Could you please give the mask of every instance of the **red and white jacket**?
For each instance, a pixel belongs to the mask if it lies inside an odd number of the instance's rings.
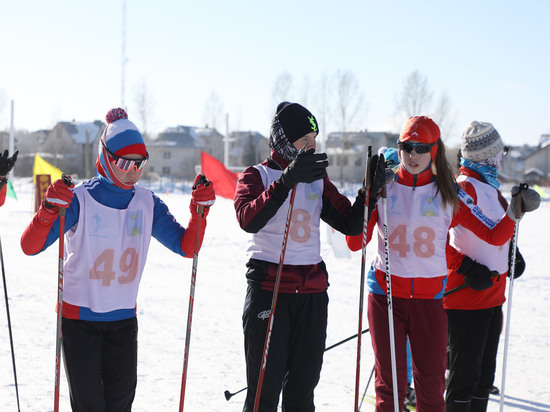
[[[492,308],[503,304],[505,300],[506,277],[508,270],[509,241],[499,247],[484,242],[461,225],[450,230],[450,244],[455,248],[449,251],[451,259],[461,259],[465,255],[486,266],[492,271],[496,271],[500,274],[493,279],[493,287],[480,291],[474,290],[468,287],[452,293],[445,297],[443,302],[445,309],[471,310]],[[508,206],[500,191],[483,182],[477,173],[467,168],[462,167],[457,181],[462,189],[473,199],[474,203],[480,207],[484,214],[493,219],[499,218]],[[450,267],[446,292],[464,284],[464,276],[455,272],[454,268]]]
[[[462,255],[451,253],[447,238],[450,229],[460,225],[472,232],[485,242],[494,245],[504,245],[512,236],[515,224],[504,212],[496,221],[484,216],[467,193],[459,190],[459,208],[453,212],[449,206],[444,207],[434,182],[431,169],[414,176],[400,166],[394,181],[387,185],[387,227],[389,250],[389,257],[393,296],[403,298],[442,299],[446,284],[448,268],[458,268],[462,260]],[[370,293],[386,294],[386,273],[382,199],[379,199],[375,209],[370,217],[367,229],[367,242],[371,240],[375,226],[378,243],[378,252],[373,261],[373,269],[369,272],[367,283]],[[361,249],[362,236],[348,236],[346,240],[350,249],[355,251]]]

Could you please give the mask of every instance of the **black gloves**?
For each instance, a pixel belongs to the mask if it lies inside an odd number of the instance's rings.
[[[463,260],[459,268],[457,269],[457,273],[464,275],[466,284],[467,282],[471,288],[475,290],[484,290],[490,288],[493,284],[491,277],[498,276],[498,271],[491,271],[484,265],[474,261],[469,256],[464,256]]]
[[[369,202],[369,214],[372,212],[378,200],[385,185],[389,183],[394,179],[395,175],[392,169],[386,167],[385,159],[383,154],[372,156],[371,160],[369,173],[370,179]]]
[[[315,149],[309,149],[306,151],[298,154],[298,155],[287,167],[283,172],[279,180],[286,188],[291,189],[299,183],[310,183],[323,178],[326,174],[326,168],[328,165],[327,155],[324,153],[314,153]]]
[[[514,272],[514,279],[515,279],[521,276],[525,270],[526,264],[518,248],[516,248],[516,252]],[[512,252],[513,250],[512,245],[512,241],[510,244],[508,264],[508,276],[509,278],[511,274],[512,260]]]
[[[5,150],[3,154],[0,157],[0,176],[7,176],[13,167],[17,159],[18,154],[18,150],[16,150],[11,158],[8,158],[9,154],[8,150]]]

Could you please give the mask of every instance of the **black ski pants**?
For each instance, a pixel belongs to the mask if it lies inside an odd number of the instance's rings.
[[[137,381],[137,337],[138,327],[136,318],[117,321],[101,322],[67,319],[62,320],[62,332],[64,360],[69,386],[72,411],[85,412],[130,412],[134,398]]]
[[[260,400],[259,412],[276,412],[282,388],[282,411],[287,412],[314,412],[314,390],[319,380],[326,340],[328,296],[327,291],[318,293],[279,293],[277,302]],[[270,310],[272,302],[273,292],[253,288],[248,286],[243,315],[243,322],[248,388],[243,412],[253,411]]]
[[[448,368],[450,372],[446,395],[446,412],[485,412],[487,408],[489,390],[493,383],[495,374],[497,350],[503,321],[502,306],[477,310],[447,310],[448,349],[449,361]]]

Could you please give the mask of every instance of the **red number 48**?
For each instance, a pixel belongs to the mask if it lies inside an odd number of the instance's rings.
[[[435,233],[432,228],[425,226],[420,226],[413,231],[414,242],[412,246],[415,255],[421,258],[429,258],[435,254],[435,245],[433,242],[435,238]],[[408,252],[411,250],[411,245],[407,243],[406,236],[407,226],[402,224],[397,226],[393,232],[389,236],[388,240],[390,248],[398,252],[400,257],[406,257]]]

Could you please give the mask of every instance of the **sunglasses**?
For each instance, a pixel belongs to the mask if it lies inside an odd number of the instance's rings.
[[[135,167],[137,172],[143,169],[147,162],[149,157],[148,153],[144,159],[130,159],[118,156],[109,151],[104,142],[100,141],[108,154],[110,158],[114,160],[113,164],[118,169],[124,172],[128,172]]]
[[[397,141],[398,147],[405,152],[410,154],[414,149],[417,154],[424,154],[430,152],[433,147],[434,147],[436,143],[429,144],[427,143],[414,143],[399,141]]]
[[[507,156],[510,150],[510,147],[508,146],[504,146],[503,151],[503,156]]]

